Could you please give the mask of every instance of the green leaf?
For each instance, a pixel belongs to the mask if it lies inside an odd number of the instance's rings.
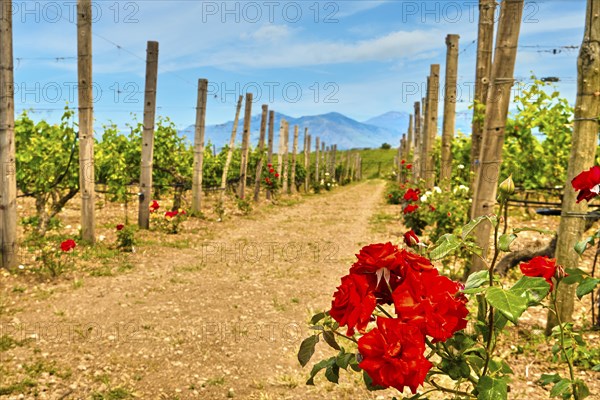
[[[323,334],[323,338],[328,345],[334,349],[339,351],[341,349],[336,341],[334,333],[331,331],[324,331]]]
[[[562,395],[568,391],[569,391],[571,386],[571,382],[566,379],[562,379],[556,383],[553,387],[550,392],[550,397],[557,397]]]
[[[485,363],[484,359],[479,356],[480,355],[478,355],[474,354],[465,356],[466,361],[469,363],[478,376],[480,375]]]
[[[348,367],[352,362],[355,358],[355,354],[349,353],[340,353],[336,358],[336,363],[339,367],[345,369],[346,371]]]
[[[322,360],[313,366],[312,370],[311,371],[310,376],[306,383],[308,385],[314,385],[314,379],[318,372],[328,367],[334,363],[335,363],[335,357],[330,358],[325,360]]]
[[[315,347],[319,340],[319,335],[312,335],[304,340],[301,344],[297,357],[302,367],[304,367],[310,360],[315,351]]]
[[[481,216],[474,219],[472,220],[464,226],[463,227],[461,232],[461,236],[464,241],[472,231],[482,222],[487,219],[487,216]]]
[[[328,314],[327,312],[321,312],[314,315],[313,316],[310,321],[311,326],[312,325],[315,325],[320,321],[325,318]]]
[[[576,290],[576,294],[579,299],[580,299],[587,294],[591,293],[596,287],[600,281],[600,279],[592,278],[585,278],[578,286]]]
[[[527,305],[530,306],[537,304],[546,297],[550,290],[550,286],[548,282],[546,282],[544,278],[523,276],[520,280],[515,283],[509,290],[517,295],[527,299]]]
[[[577,388],[579,399],[583,399],[589,396],[590,392],[588,387],[584,381],[578,379],[574,381]]]
[[[577,242],[574,247],[574,250],[581,256],[584,252],[587,249],[588,245],[593,246],[595,243],[594,236],[589,236],[581,241]]]
[[[508,386],[505,378],[492,378],[488,376],[483,376],[479,381],[476,387],[477,391],[477,400],[494,400],[507,399]]]
[[[498,249],[504,252],[510,252],[510,246],[512,243],[517,237],[518,236],[513,233],[509,233],[511,234],[503,234],[499,237],[498,242]]]
[[[445,234],[440,237],[436,243],[434,248],[430,252],[430,260],[438,260],[442,258],[451,253],[460,247],[461,243],[460,239],[454,235],[450,234]]]
[[[329,381],[337,384],[339,380],[339,367],[335,364],[328,366],[325,372],[325,376],[327,379]]]
[[[465,284],[465,290],[476,288],[478,288],[485,283],[489,282],[489,273],[487,270],[478,271],[469,275]]]
[[[585,275],[587,275],[587,273],[582,270],[578,268],[566,268],[565,271],[568,275],[562,279],[562,283],[570,285],[570,284],[579,283],[583,280]]]
[[[559,374],[555,373],[556,374],[542,374],[538,382],[540,384],[543,386],[547,385],[551,383],[555,383],[561,380],[561,378]]]
[[[515,324],[517,325],[518,319],[527,308],[527,301],[526,299],[515,294],[497,287],[491,287],[486,291],[485,297],[489,304],[496,309],[503,315]]]

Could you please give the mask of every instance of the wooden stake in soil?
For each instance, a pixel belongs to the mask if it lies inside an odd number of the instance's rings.
[[[283,166],[283,158],[284,140],[286,120],[282,118],[280,122],[279,136],[278,155],[277,153],[278,158],[277,171],[278,177],[278,181],[281,185],[283,178],[282,176],[283,172],[282,170]]]
[[[82,201],[81,208],[81,225],[83,241],[93,244],[95,240],[95,217],[94,213],[95,197],[94,151],[93,126],[92,45],[92,17],[91,0],[78,0],[77,7],[77,39],[78,61],[78,94],[79,126],[79,161],[80,171],[79,182]]]
[[[192,214],[198,215],[201,211],[202,195],[203,169],[205,138],[205,127],[208,79],[199,79],[198,86],[195,132],[194,149],[194,161],[192,185],[192,204],[191,208]]]
[[[578,70],[578,88],[574,116],[574,124],[570,157],[562,203],[562,208],[555,255],[558,264],[566,268],[577,268],[580,260],[578,254],[572,250],[580,239],[584,231],[584,220],[573,216],[587,213],[587,201],[576,203],[577,193],[572,189],[571,180],[580,173],[587,170],[593,166],[598,142],[600,106],[600,0],[588,0],[587,4],[586,19],[584,37],[580,50],[577,64]],[[560,282],[557,289],[558,311],[562,322],[572,321],[574,303],[575,285],[566,285]],[[551,333],[553,327],[557,325],[556,315],[549,311],[546,329],[547,336]]]
[[[0,267],[8,269],[17,267],[18,263],[17,224],[17,210],[16,197],[17,193],[16,176],[14,121],[14,79],[13,56],[12,11],[12,1],[2,1],[1,5],[0,26],[0,171],[1,175],[0,180]]]
[[[243,95],[240,95],[237,103],[235,116],[231,135],[226,159],[221,179],[221,187],[220,200],[222,203],[225,192],[227,181],[227,177],[230,166],[232,160],[235,143],[239,121],[239,116],[241,111],[241,107],[243,99]]]
[[[305,135],[306,139],[305,154],[304,166],[305,168],[305,192],[308,193],[310,189],[310,158],[311,140],[311,136],[308,132],[308,128],[305,128]]]
[[[412,162],[411,153],[414,143],[414,135],[413,116],[411,113],[409,116],[409,122],[407,136],[407,146],[405,152],[405,158],[407,162]]]
[[[427,151],[426,153],[427,143],[429,138],[428,133],[428,120],[429,122],[428,113],[428,94],[430,90],[430,78],[428,75],[427,79],[426,90],[426,97],[422,99],[421,103],[423,106],[423,118],[421,126],[421,139],[420,158],[421,162],[420,169],[420,179],[424,181],[426,176],[427,162]]]
[[[476,71],[474,97],[474,109],[472,122],[471,147],[471,170],[474,172],[472,185],[479,171],[479,161],[483,131],[483,116],[479,106],[485,106],[487,99],[487,94],[492,62],[495,11],[496,5],[496,0],[479,0],[479,16],[477,46]]]
[[[148,40],[147,45],[146,74],[144,104],[144,116],[142,137],[141,162],[140,189],[138,216],[138,226],[142,229],[149,229],[149,219],[150,215],[149,207],[153,191],[153,179],[152,181],[153,166],[154,132],[155,122],[156,102],[158,59],[158,42]]]
[[[282,185],[282,192],[289,195],[289,183],[288,179],[289,175],[289,124],[286,120],[284,125],[283,148],[283,172],[282,176],[283,180]]]
[[[274,125],[275,113],[271,110],[269,113],[269,117],[268,140],[268,150],[267,157],[268,163],[272,168],[273,162],[273,152],[274,130]],[[271,200],[272,196],[271,190],[267,190],[266,195],[267,200]]]
[[[320,175],[319,166],[320,168],[319,162],[320,154],[319,156],[320,148],[320,138],[316,136],[315,149],[315,183],[316,185],[320,185]]]
[[[459,48],[459,35],[453,34],[449,34],[446,38],[447,49],[445,75],[445,87],[443,123],[440,174],[440,183],[447,190],[449,189],[452,172],[451,164],[452,160],[451,147],[454,136],[456,111],[457,91],[458,50]]]
[[[434,148],[437,135],[438,115],[439,81],[440,65],[438,64],[432,64],[430,72],[430,82],[428,96],[427,114],[428,120],[427,125],[426,160],[425,179],[427,188],[432,188],[436,182],[435,159]]]
[[[414,103],[414,113],[415,111],[414,124],[415,128],[414,131],[414,142],[413,163],[412,167],[413,177],[413,181],[414,183],[418,182],[420,175],[419,176],[420,168],[420,160],[421,134],[421,118],[420,107],[421,103],[418,101]]]
[[[262,104],[262,110],[260,132],[258,148],[259,160],[256,169],[255,179],[254,196],[254,201],[257,202],[259,201],[262,171],[264,160],[264,149],[266,130],[268,114],[268,105]]]
[[[500,15],[494,60],[492,68],[485,117],[484,133],[481,152],[481,169],[476,179],[473,200],[473,218],[492,213],[496,204],[496,196],[501,164],[506,122],[512,86],[514,81],[513,76],[517,50],[521,19],[523,11],[524,0],[506,0],[501,3]],[[486,258],[491,232],[491,223],[481,223],[475,229],[476,242],[483,250],[483,258]],[[485,264],[477,255],[472,258],[472,272],[485,268]]]
[[[332,154],[332,179],[337,182],[338,180],[336,176],[336,169],[337,171],[336,165],[337,159],[336,161],[337,155],[337,144],[335,144],[333,145]]]
[[[291,176],[290,182],[291,188],[291,193],[294,194],[297,192],[296,183],[296,167],[298,147],[298,143],[299,129],[298,125],[294,126],[293,149],[292,155]]]
[[[239,198],[243,200],[245,199],[245,190],[247,182],[247,169],[249,153],[250,141],[252,109],[253,93],[246,93],[244,121],[244,127],[242,144],[241,155],[240,180]]]

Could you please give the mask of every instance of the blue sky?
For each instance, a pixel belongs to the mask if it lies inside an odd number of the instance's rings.
[[[94,2],[93,70],[96,89],[95,115],[97,128],[111,120],[124,128],[133,113],[142,116],[146,41],[155,40],[160,42],[157,115],[169,116],[181,129],[195,122],[196,79],[205,78],[210,80],[207,125],[232,120],[237,96],[246,90],[256,93],[253,114],[260,112],[260,104],[265,103],[272,109],[297,117],[337,111],[361,121],[391,110],[412,112],[413,103],[424,95],[424,83],[431,63],[440,63],[443,78],[447,33],[460,34],[458,119],[468,107],[474,79],[477,26],[477,0],[435,1],[239,1],[107,0]],[[59,119],[66,101],[76,107],[76,48],[75,1],[44,1],[14,1],[15,102],[17,111],[33,108],[35,118]],[[585,0],[526,0],[515,76],[527,81],[532,72],[541,77],[560,76],[559,90],[572,104],[575,100],[577,50],[561,47],[581,44],[585,14]]]

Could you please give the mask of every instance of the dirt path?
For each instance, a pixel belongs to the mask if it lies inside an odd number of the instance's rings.
[[[5,335],[27,343],[0,353],[4,370],[27,376],[38,365],[37,383],[38,398],[65,399],[119,399],[129,394],[142,399],[220,399],[229,397],[245,399],[363,399],[377,396],[359,390],[348,375],[342,376],[340,388],[324,382],[314,387],[304,386],[309,369],[300,369],[296,357],[298,346],[307,333],[306,322],[313,310],[323,310],[329,306],[332,293],[362,245],[385,238],[369,228],[369,221],[383,200],[384,182],[369,181],[310,198],[292,206],[261,209],[248,218],[234,220],[218,225],[209,240],[201,238],[188,249],[151,248],[137,255],[134,267],[130,272],[112,277],[87,278],[81,288],[68,285],[50,295],[32,300],[1,324]],[[1,398],[31,398],[9,395]],[[0,380],[0,387],[12,382]]]

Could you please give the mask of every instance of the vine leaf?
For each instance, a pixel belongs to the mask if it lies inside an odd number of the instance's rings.
[[[527,308],[527,299],[509,291],[496,287],[491,287],[486,292],[485,297],[489,304],[496,309],[509,320],[517,325],[518,319]]]

